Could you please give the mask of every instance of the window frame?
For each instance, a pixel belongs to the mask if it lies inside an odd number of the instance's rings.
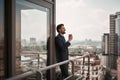
[[[5,18],[4,20],[5,24],[3,25],[5,25],[4,29],[5,33],[5,39],[4,37],[5,43],[5,78],[7,78],[12,77],[16,75],[16,61],[15,63],[16,59],[16,24],[15,26],[16,20],[16,0],[5,0],[4,7],[5,8],[4,15],[5,13],[4,18]],[[50,9],[50,25],[49,23],[50,27],[49,29],[50,31],[50,64],[54,64],[55,62],[55,47],[54,43],[55,31],[55,0],[54,1],[42,0],[27,0],[25,1],[29,1],[35,4],[45,7]],[[53,68],[51,71],[51,75],[54,75],[55,74],[55,70]],[[56,76],[51,76],[50,80],[51,79],[52,80],[56,79],[54,77]]]

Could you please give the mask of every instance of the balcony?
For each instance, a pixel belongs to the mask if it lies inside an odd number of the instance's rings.
[[[77,77],[77,79],[75,80],[79,79],[83,79],[81,78],[88,79],[89,77],[89,70],[90,70],[88,66],[88,75],[86,76],[82,75],[80,71],[81,71],[79,67],[78,69],[79,69],[78,73],[75,69],[75,66],[76,68],[74,61],[78,59],[84,59],[86,56],[88,59],[90,58],[88,54],[78,57],[68,60],[61,62],[48,66],[46,66],[46,67],[34,70],[28,71],[24,73],[8,79],[6,80],[17,80],[28,79],[29,80],[31,77],[32,76],[34,75],[34,79],[32,80],[43,80],[44,79],[44,75],[43,75],[45,71],[49,70],[50,69],[54,68],[67,63],[71,63],[71,67],[68,69],[71,69],[71,75],[69,76],[65,79],[63,80],[67,80],[74,77],[74,78]],[[88,61],[89,64],[89,59]]]
[[[65,79],[63,80],[82,80],[80,79],[85,80],[83,79],[88,80],[92,80],[89,78],[98,77],[99,74],[94,74],[94,75],[92,74],[93,72],[96,73],[96,71],[93,70],[93,66],[89,65],[91,64],[90,61],[90,55],[88,54],[83,55],[78,57],[75,57],[65,61],[61,62],[48,66],[42,68],[42,66],[40,69],[39,65],[35,67],[37,68],[35,69],[33,69],[31,70],[16,76],[8,79],[6,80],[23,80],[21,79],[25,80],[23,79],[27,80],[25,79],[30,80],[46,80],[44,73],[48,70],[52,69],[64,64],[69,63],[70,63],[69,66],[69,71],[72,71],[70,72],[70,76],[69,76]],[[97,70],[98,68],[97,73],[101,72],[100,71],[100,70],[98,67]],[[87,66],[85,63],[87,62]],[[86,59],[87,57],[87,61],[84,60],[86,60]],[[38,55],[40,53],[36,54]],[[36,56],[38,57],[40,56],[38,56]],[[58,76],[57,74],[56,76]],[[25,57],[25,54],[24,55]]]

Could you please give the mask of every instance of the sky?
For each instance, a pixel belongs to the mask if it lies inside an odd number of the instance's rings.
[[[49,19],[48,17],[49,13],[49,9],[44,7],[40,6],[37,5],[26,1],[22,2],[23,1],[18,1],[17,4],[17,8],[15,9],[19,9],[20,5],[23,6],[21,10],[21,39],[26,39],[28,42],[30,38],[36,38],[37,41],[47,41],[47,37],[48,35],[47,36],[48,31],[47,33],[48,29],[48,24],[46,23],[49,23]],[[18,21],[17,24],[19,28],[19,13],[15,13],[17,14],[16,16],[18,19]],[[15,12],[20,12],[18,11],[17,11]],[[29,9],[26,9],[27,8]]]
[[[33,9],[29,9],[31,10],[22,10],[21,13],[21,27],[22,25],[21,30],[21,38],[23,39],[27,39],[28,40],[32,37],[37,39],[38,41],[38,39],[45,40],[47,39],[47,12],[44,12],[39,10]]]
[[[101,41],[102,39],[102,37],[104,33],[108,33],[109,31],[109,15],[111,14],[115,14],[115,13],[120,11],[120,0],[56,0],[56,25],[62,23],[65,25],[66,31],[66,35],[64,36],[67,36],[69,34],[73,34],[73,40],[80,41],[87,39],[93,39],[91,40]]]

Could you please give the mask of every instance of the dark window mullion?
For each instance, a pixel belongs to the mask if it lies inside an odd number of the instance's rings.
[[[5,16],[4,14],[5,20],[5,78],[11,77],[15,75],[15,63],[16,65],[15,60],[16,62],[15,57],[15,0],[5,0]]]

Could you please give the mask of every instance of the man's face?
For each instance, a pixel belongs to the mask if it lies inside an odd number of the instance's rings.
[[[63,25],[60,30],[59,28],[59,30],[61,34],[65,34],[66,29],[65,28]]]

